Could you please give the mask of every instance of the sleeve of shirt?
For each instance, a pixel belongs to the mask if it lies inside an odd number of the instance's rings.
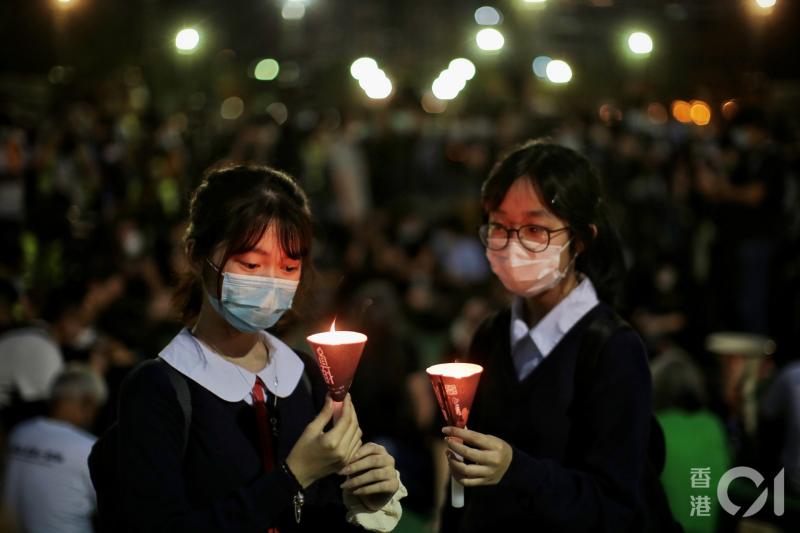
[[[402,507],[399,500],[408,495],[407,490],[400,480],[399,472],[396,471],[397,477],[400,484],[398,489],[389,502],[380,509],[372,511],[365,507],[359,498],[346,491],[343,492],[343,500],[347,510],[346,518],[349,523],[360,526],[368,531],[385,532],[393,531],[402,517]]]
[[[641,513],[641,482],[644,472],[649,431],[651,384],[646,352],[638,336],[633,331],[623,331],[614,335],[600,356],[584,407],[586,411],[581,417],[580,443],[569,443],[580,448],[580,463],[567,466],[551,459],[533,457],[514,447],[512,461],[501,483],[511,487],[519,494],[521,504],[529,507],[531,512],[562,530],[615,532],[635,529]]]
[[[291,506],[293,490],[292,482],[281,469],[260,476],[250,484],[243,486],[210,505],[199,508],[192,507],[187,500],[182,473],[184,419],[175,391],[164,370],[156,364],[146,363],[134,371],[123,384],[119,412],[120,444],[120,474],[123,488],[124,518],[131,531],[143,532],[168,531],[262,531],[275,522],[278,516]]]

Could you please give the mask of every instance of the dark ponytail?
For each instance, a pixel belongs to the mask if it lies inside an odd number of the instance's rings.
[[[600,298],[608,303],[615,304],[619,295],[625,270],[622,242],[618,232],[612,223],[599,176],[592,168],[587,159],[569,148],[541,141],[532,141],[515,149],[496,164],[482,188],[482,204],[485,216],[501,204],[512,184],[519,178],[524,177],[529,180],[547,208],[570,227],[574,240],[582,249],[576,261],[576,270],[586,274],[593,282]],[[597,235],[593,233],[592,226],[597,227]]]

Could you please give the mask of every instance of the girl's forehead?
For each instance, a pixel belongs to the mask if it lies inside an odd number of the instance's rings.
[[[525,218],[558,219],[547,208],[545,204],[529,178],[522,176],[514,181],[499,206],[490,213],[493,215],[505,216],[517,218]]]

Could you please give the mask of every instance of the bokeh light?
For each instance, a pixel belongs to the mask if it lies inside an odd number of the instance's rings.
[[[502,19],[500,12],[496,8],[489,6],[482,6],[475,10],[474,17],[477,24],[485,26],[491,26],[499,24]]]
[[[374,99],[385,99],[392,93],[393,87],[391,82],[383,70],[377,68],[359,79],[359,84],[369,98]]]
[[[688,123],[692,122],[691,113],[691,106],[688,102],[681,100],[674,100],[671,105],[671,109],[673,117],[679,122],[684,123]]]
[[[199,32],[193,28],[184,28],[177,33],[175,39],[175,45],[178,50],[183,53],[190,53],[196,50],[197,46],[199,45],[200,37]]]
[[[448,69],[442,72],[434,81],[432,85],[432,92],[439,100],[453,100],[465,86],[467,81]]]
[[[646,55],[652,52],[653,48],[653,42],[651,37],[646,32],[634,32],[629,35],[627,42],[630,51],[638,55]]]
[[[757,7],[764,9],[768,9],[772,8],[776,5],[777,1],[778,0],[755,0]]]
[[[222,103],[220,109],[220,114],[223,119],[230,120],[238,119],[242,114],[244,110],[244,102],[239,96],[233,96],[225,99]]]
[[[704,126],[710,123],[711,119],[711,108],[706,102],[699,100],[695,100],[691,102],[690,113],[690,117],[693,123],[700,126]]]
[[[358,80],[362,79],[378,69],[378,65],[376,61],[369,57],[362,57],[357,59],[351,64],[350,71],[352,77]]]
[[[731,99],[724,102],[721,107],[721,112],[725,119],[730,120],[734,118],[738,112],[739,107],[735,99]]]
[[[281,102],[274,102],[267,106],[266,111],[276,122],[277,124],[282,125],[288,120],[289,114],[287,106]]]
[[[275,59],[267,58],[258,62],[254,70],[254,77],[259,80],[266,81],[274,80],[278,76],[280,69],[279,63]]]
[[[284,5],[282,9],[281,14],[282,18],[286,20],[298,20],[304,17],[306,8],[304,2],[296,0],[288,0]]]
[[[543,79],[547,78],[547,74],[546,70],[548,65],[552,59],[547,56],[538,56],[533,60],[532,65],[532,69],[534,74],[538,77]]]
[[[421,106],[426,113],[435,114],[443,113],[447,108],[447,102],[435,96],[432,91],[426,91],[423,95],[421,101]]]
[[[573,75],[572,70],[569,64],[562,60],[551,60],[546,67],[546,76],[549,81],[555,84],[565,84],[571,81]]]
[[[654,124],[660,125],[665,124],[668,120],[669,116],[667,110],[664,105],[658,102],[653,102],[648,105],[647,112],[648,119]]]
[[[493,28],[485,28],[478,31],[476,35],[476,43],[481,50],[488,51],[498,51],[504,46],[505,40],[503,34],[499,31]]]
[[[469,60],[465,58],[455,58],[449,64],[448,69],[465,80],[470,80],[474,78],[476,71],[475,65]]]

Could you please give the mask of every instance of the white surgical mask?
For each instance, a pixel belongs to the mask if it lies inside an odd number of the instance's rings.
[[[572,238],[567,243],[560,245],[549,245],[543,252],[532,252],[526,249],[516,240],[510,240],[507,246],[501,250],[486,250],[486,256],[489,261],[493,271],[509,291],[522,297],[532,297],[553,288],[563,279],[570,266],[577,256],[577,253],[563,271],[559,268],[562,251],[568,248]]]
[[[253,332],[272,327],[292,305],[293,298],[299,283],[297,280],[288,280],[280,278],[237,274],[226,272],[222,272],[223,277],[221,299],[217,298],[207,291],[209,302],[214,309],[232,326],[242,332]],[[216,266],[209,261],[207,262],[216,270]]]

